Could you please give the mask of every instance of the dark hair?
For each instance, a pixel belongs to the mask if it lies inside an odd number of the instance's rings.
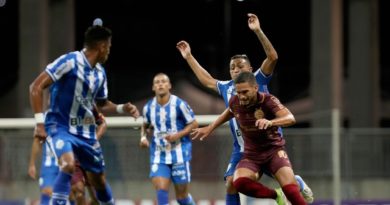
[[[245,54],[235,54],[237,55],[233,55],[231,58],[231,60],[238,59],[243,59],[247,61],[249,65],[251,65],[250,61],[247,55]]]
[[[244,71],[246,72],[242,72],[234,79],[234,83],[236,86],[236,84],[248,82],[249,84],[254,85],[256,84],[256,79],[253,73],[252,72]]]
[[[96,45],[97,43],[101,41],[105,41],[109,39],[112,35],[112,34],[111,30],[105,27],[98,25],[94,25],[96,26],[91,26],[86,30],[85,35],[84,42],[86,46],[91,47],[97,46]]]

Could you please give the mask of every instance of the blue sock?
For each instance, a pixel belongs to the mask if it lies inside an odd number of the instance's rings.
[[[54,205],[65,205],[68,199],[71,187],[71,183],[70,183],[72,175],[69,174],[64,172],[60,171],[57,176],[54,182],[53,188],[52,203]]]
[[[49,195],[42,193],[41,192],[40,201],[40,205],[49,205],[50,199],[51,199],[50,195]]]
[[[177,200],[177,202],[181,205],[195,205],[195,202],[194,202],[192,197],[189,193],[188,196],[186,198]]]
[[[240,205],[240,198],[238,193],[234,194],[226,194],[225,198],[226,202],[226,205]]]
[[[97,190],[96,188],[96,195],[97,199],[102,203],[100,204],[114,204],[114,202],[111,189],[107,182],[104,189],[101,189]]]
[[[169,201],[169,195],[168,191],[160,189],[161,190],[157,190],[157,204],[160,205],[168,205]]]

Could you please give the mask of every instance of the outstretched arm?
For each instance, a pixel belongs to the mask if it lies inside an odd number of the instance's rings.
[[[278,59],[278,55],[276,51],[271,43],[260,27],[260,23],[258,17],[254,14],[248,13],[248,17],[249,17],[248,21],[248,25],[251,30],[255,33],[262,45],[267,57],[266,58],[263,62],[261,66],[262,71],[265,75],[269,75],[273,73],[274,68]]]
[[[183,57],[187,62],[190,67],[195,74],[198,79],[204,86],[214,90],[214,91],[218,91],[216,82],[218,81],[215,79],[202,67],[191,53],[191,49],[189,44],[185,41],[181,41],[177,43],[176,48],[179,50]]]
[[[129,102],[128,102],[124,104],[116,104],[106,99],[102,100],[96,100],[96,104],[100,112],[101,112],[105,115],[114,114],[116,113],[121,114],[127,113],[131,116],[135,118],[137,118],[140,116],[139,111],[136,106]]]
[[[228,107],[213,123],[205,127],[193,129],[192,134],[191,132],[192,138],[193,139],[195,139],[199,137],[201,141],[205,138],[209,136],[212,132],[214,130],[218,127],[223,124],[229,120],[233,117],[234,117],[232,113],[230,111]]]

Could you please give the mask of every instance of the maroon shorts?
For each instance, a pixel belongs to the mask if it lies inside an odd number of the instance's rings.
[[[257,162],[255,159],[251,159],[247,158],[244,156],[237,165],[235,169],[242,168],[246,168],[251,170],[256,173],[258,172],[265,173],[269,173],[273,175],[281,168],[284,167],[292,167],[289,159],[287,154],[283,148],[281,148],[273,153],[269,159],[265,161],[261,162]]]
[[[71,183],[71,185],[73,185],[79,182],[81,182],[86,185],[89,185],[87,179],[85,170],[83,169],[78,161],[76,161],[75,166],[75,170],[72,176]]]

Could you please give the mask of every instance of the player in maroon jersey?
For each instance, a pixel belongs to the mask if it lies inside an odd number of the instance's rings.
[[[283,195],[280,189],[271,189],[258,182],[256,178],[256,172],[262,173],[265,171],[269,171],[279,183],[282,188],[284,194],[292,205],[302,205],[307,204],[300,193],[295,179],[293,170],[284,146],[285,142],[278,130],[279,126],[283,127],[292,125],[296,122],[293,115],[274,95],[259,92],[255,77],[251,72],[241,72],[234,81],[236,89],[237,95],[231,98],[229,102],[229,108],[222,113],[215,122],[205,127],[194,129],[192,133],[193,139],[199,138],[202,140],[210,135],[212,131],[233,117],[237,119],[244,138],[244,154],[237,166],[234,175],[233,184],[238,191],[249,196],[259,198],[272,198],[276,200],[278,204],[284,204]]]

